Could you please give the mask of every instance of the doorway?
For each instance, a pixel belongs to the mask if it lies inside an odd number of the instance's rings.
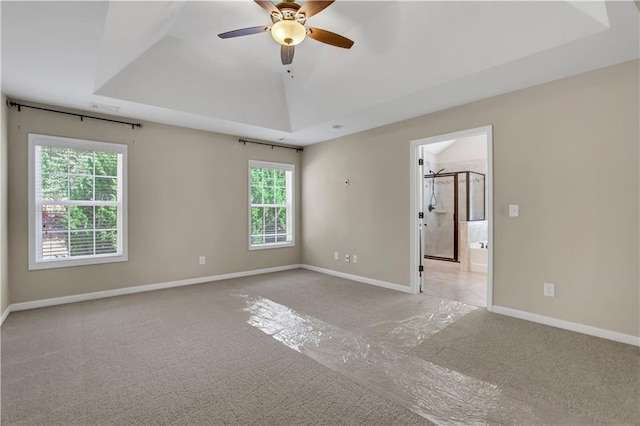
[[[493,262],[492,209],[492,126],[485,126],[411,141],[411,290],[415,293],[423,292],[429,295],[438,296],[492,309]]]

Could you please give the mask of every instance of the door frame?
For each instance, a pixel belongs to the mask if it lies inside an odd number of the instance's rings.
[[[480,127],[412,140],[410,144],[410,275],[410,291],[415,294],[420,292],[422,278],[419,271],[420,242],[418,212],[422,207],[422,183],[423,173],[422,166],[417,165],[420,158],[420,150],[423,145],[480,135],[486,135],[487,147],[487,168],[486,183],[488,191],[487,213],[488,227],[488,244],[487,301],[487,310],[491,311],[493,307],[493,258],[494,248],[493,225],[493,125],[489,125]]]

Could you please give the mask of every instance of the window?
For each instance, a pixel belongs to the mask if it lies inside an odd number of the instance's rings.
[[[249,245],[250,249],[272,248],[294,245],[294,228],[293,195],[294,165],[256,161],[249,161]]]
[[[126,208],[126,170],[127,146],[123,145],[33,134],[29,134],[29,270],[123,261],[127,261]]]

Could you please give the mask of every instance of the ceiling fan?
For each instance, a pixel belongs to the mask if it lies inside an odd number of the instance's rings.
[[[329,31],[317,28],[305,26],[307,19],[323,10],[332,4],[335,0],[322,1],[310,0],[301,5],[294,2],[282,2],[276,5],[267,0],[253,0],[271,15],[272,26],[265,25],[239,29],[219,34],[217,35],[223,39],[230,38],[270,31],[272,36],[281,46],[281,59],[284,66],[292,63],[294,55],[294,46],[303,41],[306,36],[326,44],[347,49],[351,48],[354,42],[347,38]]]

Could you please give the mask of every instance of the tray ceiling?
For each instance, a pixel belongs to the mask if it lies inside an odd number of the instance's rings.
[[[351,50],[339,49],[308,39],[298,46],[292,67],[280,64],[279,47],[267,33],[222,40],[216,34],[237,28],[269,24],[269,15],[252,1],[206,2],[2,2],[2,91],[11,97],[88,110],[90,102],[118,106],[120,115],[262,139],[302,145],[318,142],[638,57],[639,14],[633,2],[497,2],[337,1],[323,12],[310,18],[309,24],[345,35],[356,42]]]

